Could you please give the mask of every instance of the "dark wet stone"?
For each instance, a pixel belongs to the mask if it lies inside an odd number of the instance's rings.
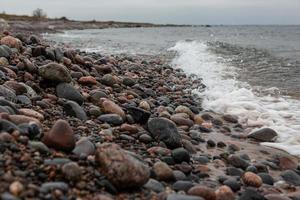
[[[199,162],[201,164],[206,164],[210,162],[210,159],[206,156],[197,156],[193,158],[195,162],[196,161]]]
[[[148,143],[152,142],[153,140],[151,136],[147,134],[142,134],[141,136],[140,134],[139,141],[140,141],[147,144]]]
[[[230,178],[226,180],[222,183],[225,185],[231,188],[234,192],[239,191],[241,187],[241,183],[240,183],[236,180],[232,178]]]
[[[300,186],[300,177],[295,171],[289,170],[287,170],[283,172],[280,175],[286,182],[296,186]]]
[[[267,128],[263,128],[259,130],[253,132],[248,135],[248,138],[251,138],[257,140],[261,142],[270,142],[274,141],[274,140],[277,136],[278,135],[273,129]]]
[[[0,57],[3,57],[8,58],[12,55],[12,51],[11,50],[8,46],[4,45],[0,45]]]
[[[23,135],[25,135],[31,139],[32,139],[41,134],[41,130],[39,126],[35,123],[23,123],[19,125],[18,126],[20,130],[20,133]]]
[[[248,166],[245,171],[249,172],[258,173],[258,171],[256,167],[254,166]]]
[[[216,144],[213,140],[208,140],[207,143],[207,147],[212,148],[213,148],[217,145]]]
[[[175,123],[167,119],[163,118],[153,118],[148,121],[148,128],[152,136],[158,141],[163,141],[167,146],[169,148],[173,149],[181,146],[181,137],[176,127]]]
[[[273,185],[274,184],[274,180],[272,176],[271,176],[267,173],[259,173],[256,175],[260,176],[264,184]]]
[[[149,179],[149,180],[143,187],[150,190],[155,192],[157,193],[162,192],[164,191],[164,187],[163,184],[162,184],[158,181],[154,179]]]
[[[71,84],[65,83],[61,83],[56,86],[56,92],[58,97],[77,102],[81,106],[84,100],[84,99],[80,92],[76,89]]]
[[[234,155],[230,155],[228,158],[228,163],[235,167],[245,169],[249,166],[249,163],[245,160],[240,157],[241,156]]]
[[[40,46],[33,47],[32,50],[32,56],[35,57],[46,55],[46,48],[44,46],[38,45]],[[51,60],[53,60],[52,58]]]
[[[167,198],[167,200],[204,200],[204,199],[200,197],[187,195],[179,194],[169,194]]]
[[[101,98],[108,98],[107,94],[105,92],[98,90],[94,90],[92,91],[91,91],[89,95],[90,95],[90,98],[92,102],[97,103],[99,102]]]
[[[226,174],[232,176],[241,176],[244,172],[244,171],[238,168],[233,167],[229,167],[227,168],[226,169]]]
[[[115,83],[116,85],[116,80],[114,78],[111,74],[106,74],[101,78],[100,82],[105,85],[110,86],[112,87]]]
[[[161,160],[169,165],[175,165],[175,163],[174,159],[170,156],[165,156],[161,158]]]
[[[123,84],[130,87],[134,85],[135,85],[135,80],[134,80],[130,78],[127,77],[123,79]]]
[[[238,123],[238,120],[236,116],[228,115],[224,115],[223,118],[225,121],[232,123]]]
[[[149,118],[150,118],[151,113],[145,110],[135,107],[134,107],[131,106],[126,108],[129,113],[133,118],[136,123],[145,124],[147,123]]]
[[[120,115],[116,114],[104,114],[100,116],[96,119],[100,119],[98,120],[105,122],[109,124],[116,125],[121,125],[123,123],[123,119]]]
[[[40,191],[44,193],[48,193],[54,190],[59,190],[65,192],[67,191],[69,187],[68,186],[65,182],[46,182],[48,183],[43,183],[41,186]]]
[[[69,116],[75,117],[83,121],[87,120],[87,116],[85,112],[82,107],[75,102],[73,101],[68,101],[63,105],[65,113]]]
[[[4,119],[0,119],[0,131],[2,132],[6,132],[11,133],[16,130],[20,130],[19,129],[16,125],[9,121]]]
[[[181,171],[177,170],[174,170],[173,172],[174,176],[177,181],[182,180],[188,180],[187,176]]]
[[[259,193],[258,192],[258,191],[252,188],[246,188],[245,191],[243,191],[241,195],[238,199],[239,200],[265,200],[264,196]]]
[[[176,191],[183,191],[187,192],[188,190],[194,186],[194,184],[190,181],[186,181],[178,180],[180,181],[176,181],[172,186],[172,188]]]
[[[172,156],[175,162],[177,163],[188,162],[190,161],[190,157],[189,153],[186,149],[182,148],[176,148],[178,149],[174,149],[172,152]]]

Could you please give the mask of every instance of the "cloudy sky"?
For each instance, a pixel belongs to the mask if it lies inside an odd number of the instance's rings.
[[[139,22],[167,23],[184,24],[300,24],[300,0],[0,0],[0,10],[10,13],[23,14],[31,14],[34,9],[39,7],[45,10],[50,17],[57,17],[66,16],[69,18],[80,20],[92,20],[90,19],[105,20],[134,21]]]

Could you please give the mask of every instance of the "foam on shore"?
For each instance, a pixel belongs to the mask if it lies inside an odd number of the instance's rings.
[[[174,67],[182,68],[188,74],[195,74],[203,79],[203,83],[207,86],[204,92],[194,91],[203,97],[203,105],[204,109],[213,111],[219,113],[237,115],[240,122],[245,126],[251,127],[254,130],[263,127],[269,127],[275,130],[279,136],[276,143],[261,143],[264,145],[284,150],[293,155],[300,155],[300,101],[292,99],[288,97],[268,95],[260,96],[254,92],[250,85],[239,81],[235,78],[238,72],[236,68],[225,63],[225,60],[209,52],[208,47],[205,43],[194,41],[191,42],[181,41],[169,50],[175,51],[179,54],[173,61]]]

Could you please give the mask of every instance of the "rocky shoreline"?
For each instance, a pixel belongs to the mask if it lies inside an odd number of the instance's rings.
[[[69,49],[56,47],[36,36],[29,36],[21,32],[4,32],[0,41],[0,156],[0,189],[1,199],[91,199],[100,200],[123,199],[200,200],[257,200],[262,199],[275,200],[300,199],[300,174],[299,159],[284,152],[259,145],[260,141],[273,141],[278,134],[270,129],[263,129],[250,134],[247,128],[238,123],[238,117],[227,115],[222,116],[205,110],[201,107],[201,99],[192,93],[193,89],[205,87],[200,80],[187,76],[182,70],[173,68],[159,58],[143,56],[128,56],[124,55],[106,56],[94,53],[87,53]]]

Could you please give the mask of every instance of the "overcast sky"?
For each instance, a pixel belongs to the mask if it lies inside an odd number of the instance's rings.
[[[39,7],[45,10],[50,17],[56,17],[67,16],[68,18],[80,20],[89,20],[93,19],[100,20],[111,20],[128,21],[143,22],[164,23],[187,24],[300,24],[300,0],[0,0],[0,10],[10,13],[23,14],[31,14],[34,9]]]

